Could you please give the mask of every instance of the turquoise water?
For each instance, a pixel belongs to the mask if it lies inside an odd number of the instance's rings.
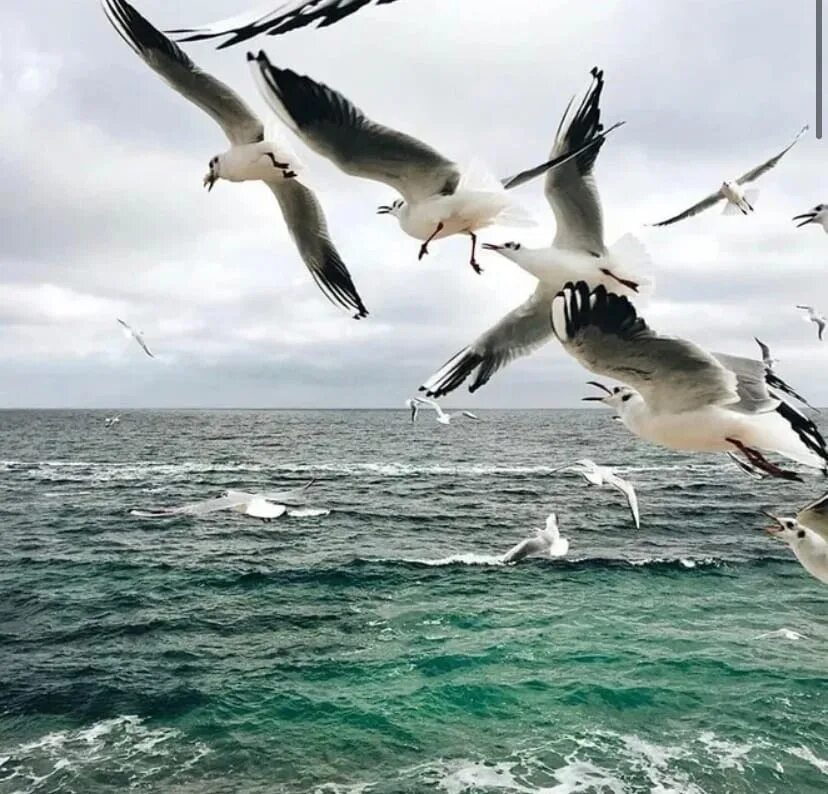
[[[817,478],[804,485],[753,482],[719,456],[678,456],[639,444],[603,411],[482,412],[483,422],[440,427],[428,417],[412,427],[404,411],[134,412],[106,432],[101,412],[1,412],[0,425],[0,792],[429,792],[823,792],[828,790],[828,589],[805,574],[785,548],[760,532],[759,507],[794,508],[825,488]],[[332,510],[328,516],[286,517],[265,525],[236,515],[155,520],[132,517],[128,511],[204,498],[229,487],[285,487],[318,477],[307,504]],[[620,496],[549,471],[584,454],[617,466],[639,487],[643,529],[636,533]],[[500,566],[496,558],[556,509],[571,548],[567,559]]]

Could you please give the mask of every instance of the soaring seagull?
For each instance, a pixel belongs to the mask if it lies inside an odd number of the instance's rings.
[[[797,305],[797,308],[806,312],[806,316],[802,317],[804,321],[814,323],[817,327],[818,338],[821,342],[828,321],[825,316],[818,313],[814,307],[807,305]]]
[[[666,226],[693,216],[715,205],[723,200],[727,202],[724,209],[724,214],[736,214],[741,213],[745,215],[754,210],[753,205],[758,195],[758,189],[743,190],[743,186],[755,180],[773,168],[789,150],[793,147],[809,128],[806,124],[797,134],[791,143],[780,152],[758,166],[748,171],[736,179],[731,181],[725,180],[719,189],[687,209],[663,221],[653,224],[655,226]]]
[[[406,406],[410,411],[410,418],[412,423],[417,419],[420,408],[424,407],[434,410],[436,414],[435,418],[438,423],[445,425],[449,425],[452,419],[463,417],[469,418],[476,421],[480,421],[479,417],[473,413],[465,410],[451,413],[445,413],[440,405],[434,400],[417,397],[406,400]]]
[[[273,11],[265,11],[261,8],[248,11],[233,17],[192,28],[175,29],[166,31],[181,41],[188,42],[227,36],[229,38],[218,46],[220,50],[261,34],[278,35],[316,23],[316,27],[326,27],[373,3],[379,6],[389,4],[396,0],[287,0],[277,4],[276,0],[271,0],[266,7],[273,7]]]
[[[127,323],[121,319],[116,318],[118,323],[122,326],[122,331],[126,337],[134,339],[147,355],[152,358],[155,357],[144,340],[143,332],[133,328]]]
[[[531,556],[539,556],[551,558],[566,556],[570,544],[567,538],[562,538],[560,534],[556,514],[552,513],[547,517],[544,529],[535,529],[535,535],[520,542],[504,554],[500,561],[504,563],[512,563]]]
[[[199,69],[181,49],[154,27],[125,0],[101,0],[108,19],[127,44],[172,88],[203,110],[220,125],[232,145],[229,150],[212,158],[203,184],[210,190],[219,178],[236,182],[254,180],[265,182],[277,199],[289,231],[303,260],[320,289],[334,303],[356,313],[357,319],[366,316],[367,312],[345,265],[330,238],[324,213],[314,193],[297,178],[298,163],[294,154],[280,144],[265,140],[263,123],[237,94],[225,84]]]
[[[617,475],[614,469],[599,465],[590,459],[581,459],[572,464],[559,468],[554,471],[571,471],[581,476],[591,485],[600,487],[607,485],[619,491],[626,497],[636,529],[640,529],[640,516],[637,496],[634,487],[631,483]]]
[[[427,255],[430,241],[456,234],[468,235],[471,240],[470,265],[479,273],[480,269],[475,258],[477,231],[495,223],[506,225],[534,225],[526,214],[506,192],[573,158],[596,144],[615,127],[603,131],[573,151],[569,151],[542,164],[500,181],[478,168],[463,169],[428,145],[413,137],[373,121],[341,94],[331,88],[308,77],[272,65],[263,51],[258,56],[248,53],[255,77],[264,97],[278,116],[311,149],[330,160],[341,170],[350,175],[382,182],[397,191],[403,198],[378,208],[378,213],[395,216],[404,232],[422,242],[418,258]]]

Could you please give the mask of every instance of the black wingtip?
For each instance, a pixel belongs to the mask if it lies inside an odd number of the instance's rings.
[[[249,62],[256,60],[257,60],[256,56],[250,51],[248,51],[246,55],[246,60]]]

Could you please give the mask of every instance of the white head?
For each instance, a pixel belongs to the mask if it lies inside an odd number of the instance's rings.
[[[502,244],[483,243],[481,247],[486,250],[495,251],[511,261],[516,262],[520,261],[524,258],[526,253],[529,249],[525,248],[520,242],[509,241]]]
[[[397,199],[390,205],[380,205],[377,210],[377,214],[390,214],[395,217],[399,218],[406,203],[401,199]]]
[[[722,184],[722,189],[725,190],[733,190],[736,186],[733,181],[725,180]]]
[[[824,204],[819,204],[807,212],[793,217],[794,221],[801,221],[796,224],[797,228],[813,223],[819,223],[828,229],[828,205]]]
[[[766,511],[763,511],[765,515],[774,520],[776,524],[770,527],[765,528],[765,531],[772,536],[787,543],[794,548],[798,546],[807,539],[810,530],[803,526],[793,517],[778,517]]]
[[[209,162],[208,171],[203,180],[203,185],[207,188],[208,192],[211,191],[215,183],[221,176],[222,155],[215,155]]]
[[[587,382],[606,393],[602,396],[589,396],[581,399],[584,401],[599,401],[616,410],[622,415],[632,407],[642,403],[643,399],[637,391],[627,386],[616,386],[611,389],[601,383],[593,381]]]

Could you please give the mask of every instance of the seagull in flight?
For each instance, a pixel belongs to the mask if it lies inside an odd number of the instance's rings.
[[[312,480],[301,487],[287,491],[268,493],[254,493],[238,490],[228,490],[221,497],[190,503],[176,507],[151,510],[132,510],[131,514],[138,517],[155,518],[168,517],[181,515],[199,517],[226,510],[233,511],[268,522],[283,515],[289,509],[282,502],[296,501],[315,482]]]
[[[502,563],[512,563],[531,556],[539,556],[552,558],[565,556],[568,552],[569,542],[567,538],[560,537],[559,529],[556,514],[552,513],[547,517],[544,529],[535,529],[535,535],[522,541],[505,553],[501,559]]]
[[[600,487],[606,485],[614,488],[622,493],[626,497],[636,529],[640,529],[640,517],[637,496],[634,488],[631,483],[618,476],[612,468],[599,465],[589,459],[581,459],[572,464],[553,470],[557,471],[572,471],[582,476],[589,484]]]
[[[311,149],[330,160],[341,170],[350,175],[382,182],[397,191],[403,197],[378,208],[378,213],[396,216],[404,233],[422,241],[418,258],[426,256],[430,241],[457,234],[469,235],[471,242],[470,266],[478,273],[482,271],[476,260],[477,231],[490,225],[535,225],[526,212],[509,197],[508,191],[575,157],[601,140],[615,127],[605,130],[575,151],[569,151],[536,167],[500,181],[476,166],[464,169],[418,139],[373,121],[341,94],[331,88],[308,77],[272,65],[263,51],[258,56],[248,53],[255,78],[264,97],[278,117]]]
[[[410,411],[411,422],[416,421],[421,407],[433,409],[436,413],[436,421],[441,424],[445,425],[449,425],[452,420],[461,416],[469,418],[476,421],[480,421],[479,417],[470,411],[462,411],[451,413],[445,413],[441,407],[435,400],[425,398],[415,397],[406,400],[406,406]]]
[[[121,319],[116,318],[118,323],[122,326],[124,335],[135,340],[149,357],[153,358],[155,357],[147,345],[143,336],[143,332],[137,330],[133,328],[127,323]]]
[[[121,415],[120,414],[110,417],[105,417],[105,426],[108,430],[113,427],[121,421]]]
[[[765,529],[768,534],[788,544],[804,569],[819,581],[828,584],[828,494],[802,509],[795,517],[779,517],[764,510],[766,516],[777,522],[772,526]],[[811,523],[816,524],[816,528],[812,528]]]
[[[552,301],[566,283],[581,280],[632,296],[650,284],[637,270],[650,262],[645,249],[632,235],[625,235],[609,250],[604,243],[602,206],[593,174],[595,162],[603,143],[599,136],[596,144],[573,159],[548,172],[545,179],[545,195],[556,218],[556,237],[551,247],[533,249],[514,241],[498,245],[483,243],[483,248],[497,252],[537,278],[538,284],[529,298],[451,358],[420,387],[428,396],[438,398],[450,393],[474,375],[468,388],[472,393],[486,384],[495,373],[515,359],[530,354],[554,338],[548,317]],[[578,150],[604,131],[600,118],[600,99],[604,83],[602,71],[593,67],[591,84],[579,104],[572,98],[562,117],[550,155],[553,160],[568,151]]]
[[[728,215],[741,213],[745,215],[754,210],[753,204],[758,196],[758,189],[743,190],[743,186],[754,181],[773,168],[788,151],[793,147],[809,128],[806,124],[797,134],[791,143],[780,152],[762,164],[748,171],[733,181],[724,181],[719,189],[684,211],[663,221],[653,224],[655,226],[666,226],[696,215],[725,199],[724,214]]]
[[[807,322],[812,322],[816,324],[819,340],[823,340],[824,331],[828,322],[825,316],[817,313],[814,307],[806,305],[797,305],[797,308],[806,312],[808,315],[802,318]]]
[[[792,480],[802,479],[796,473],[784,470],[767,460],[760,450],[772,451],[797,462],[828,472],[828,453],[824,439],[815,424],[784,400],[770,393],[763,362],[705,351],[688,340],[660,335],[650,329],[627,298],[610,293],[601,285],[592,291],[586,283],[570,284],[554,299],[551,317],[554,332],[566,350],[588,370],[625,383],[612,389],[598,382],[589,382],[605,393],[599,397],[586,397],[612,407],[629,430],[646,441],[677,450],[704,452],[739,452],[752,467],[774,477]]]
[[[811,210],[805,213],[792,217],[794,221],[800,221],[796,226],[800,228],[806,225],[814,223],[822,226],[826,233],[828,233],[828,204],[818,204]]]
[[[230,150],[211,158],[203,183],[209,192],[219,179],[235,182],[263,180],[278,201],[287,226],[301,257],[317,285],[331,302],[356,313],[356,319],[367,316],[367,311],[338,252],[331,241],[324,213],[316,196],[297,176],[300,165],[295,155],[283,144],[265,140],[263,123],[237,94],[225,84],[199,69],[181,49],[154,27],[125,0],[101,0],[107,18],[126,43],[173,89],[206,112],[221,127],[231,144]]]
[[[390,4],[396,0],[280,0],[271,0],[272,11],[263,13],[261,9],[246,12],[237,16],[192,28],[173,29],[166,32],[176,36],[179,41],[189,42],[228,36],[227,40],[218,45],[219,50],[247,40],[260,34],[278,35],[316,23],[316,27],[326,27],[354,13],[374,1],[378,5]]]

